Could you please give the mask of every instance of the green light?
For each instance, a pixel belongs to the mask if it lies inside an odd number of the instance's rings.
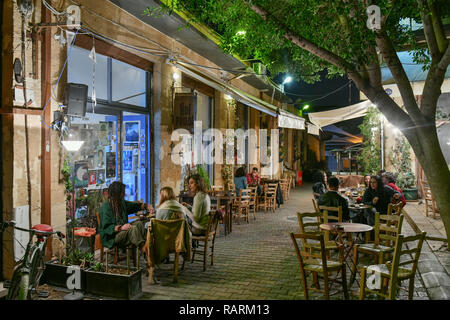
[[[235,34],[238,36],[245,35],[246,33],[246,31],[239,31]]]
[[[306,110],[309,109],[310,106],[307,104],[308,105],[304,105],[302,109],[302,110]]]

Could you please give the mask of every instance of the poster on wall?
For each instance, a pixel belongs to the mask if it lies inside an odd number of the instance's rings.
[[[106,155],[106,178],[111,178],[115,177],[116,173],[116,153],[112,152],[107,152]]]
[[[104,168],[105,166],[105,155],[104,150],[101,146],[99,149],[98,148],[96,154],[97,160],[96,158],[97,168]]]
[[[134,201],[136,200],[135,198],[136,192],[135,175],[133,174],[124,174],[123,178],[123,182],[125,185],[125,199],[128,201]]]
[[[99,124],[99,128],[98,135],[99,143],[101,146],[105,146],[109,144],[108,139],[108,122],[100,121]]]
[[[99,169],[101,170],[96,170],[96,180],[97,184],[101,184],[105,183],[106,179],[105,178],[105,170],[103,169]]]
[[[133,151],[131,150],[124,150],[123,153],[123,170],[128,171],[134,170],[133,169]]]
[[[95,185],[97,183],[96,178],[96,170],[89,170],[89,185]]]
[[[139,121],[124,121],[125,137],[124,142],[127,143],[138,143],[139,141],[140,125]]]
[[[88,162],[86,161],[76,161],[74,165],[74,187],[77,188],[87,187],[89,182],[88,166]]]

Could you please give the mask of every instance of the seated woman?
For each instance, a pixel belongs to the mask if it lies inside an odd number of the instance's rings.
[[[188,182],[189,188],[192,193],[195,194],[193,201],[193,205],[191,206],[184,202],[181,204],[189,209],[185,211],[187,215],[186,219],[191,229],[192,235],[204,235],[206,230],[209,218],[209,213],[211,204],[209,195],[207,193],[206,187],[204,182],[202,178],[199,174],[194,174],[189,177]]]
[[[176,199],[175,193],[171,187],[163,187],[160,192],[160,202],[158,207],[156,211],[156,219],[165,220],[170,220],[177,219],[181,218],[186,219],[188,209],[179,203]]]
[[[108,188],[108,199],[99,209],[100,221],[99,232],[103,246],[109,248],[113,248],[114,246],[123,247],[130,245],[134,245],[139,248],[142,249],[146,239],[146,230],[143,221],[137,220],[130,224],[128,222],[128,215],[146,209],[152,212],[154,209],[146,204],[137,203],[126,201],[124,200],[125,194],[125,184],[115,180]]]
[[[391,188],[384,185],[380,176],[371,176],[370,181],[370,186],[364,193],[362,202],[367,205],[373,206],[371,209],[366,209],[364,212],[366,223],[372,226],[375,224],[375,212],[379,212],[381,214],[387,214],[388,204],[393,200],[391,199],[398,200],[400,197],[400,193],[396,191]]]
[[[239,196],[240,196],[240,190],[248,188],[247,187],[247,180],[244,168],[242,167],[241,167],[237,169],[235,175],[234,180],[236,195]]]
[[[313,189],[314,197],[317,201],[318,200],[320,196],[328,191],[326,184],[327,184],[327,177],[326,173],[320,170],[319,170],[314,173],[313,180],[314,184],[312,188]]]
[[[364,175],[364,182],[366,189],[370,187],[370,180],[371,176],[369,174],[365,174],[367,175]]]

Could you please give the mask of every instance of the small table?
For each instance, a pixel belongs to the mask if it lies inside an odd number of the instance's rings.
[[[358,223],[338,222],[333,222],[331,223],[326,223],[319,226],[322,230],[328,231],[335,234],[338,234],[338,241],[334,240],[337,245],[344,247],[344,256],[343,260],[344,262],[351,272],[352,268],[348,265],[347,260],[351,253],[352,253],[353,249],[355,243],[352,236],[349,244],[345,242],[344,243],[342,234],[344,233],[348,234],[364,232],[366,233],[366,240],[368,240],[369,232],[374,229],[372,226],[365,224]],[[350,261],[353,263],[353,260]]]
[[[238,197],[224,192],[216,192],[214,196],[210,196],[211,200],[216,200],[217,202],[217,208],[220,208],[220,205],[223,199],[226,203],[226,210],[224,219],[225,227],[225,235],[226,235],[232,232],[232,206],[233,200],[234,200],[240,197]]]

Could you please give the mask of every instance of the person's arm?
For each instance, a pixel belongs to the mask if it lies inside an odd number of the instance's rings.
[[[198,194],[197,195],[194,199],[192,209],[192,213],[195,221],[198,222],[201,220],[202,215],[202,211],[204,202],[204,198],[202,195]]]
[[[395,190],[389,186],[385,186],[385,188],[384,189],[388,196],[389,202],[391,202],[394,197],[397,199],[399,199],[401,197],[401,193]]]
[[[366,190],[363,196],[362,202],[367,205],[372,205],[372,197],[370,191],[370,189],[366,189]]]
[[[99,232],[100,232],[105,235],[110,236],[114,235],[116,233],[115,228],[115,222],[111,215],[107,214],[106,210],[99,209],[100,221]]]
[[[327,206],[329,203],[328,196],[325,192],[324,194],[321,194],[318,200],[318,205],[323,205]]]

